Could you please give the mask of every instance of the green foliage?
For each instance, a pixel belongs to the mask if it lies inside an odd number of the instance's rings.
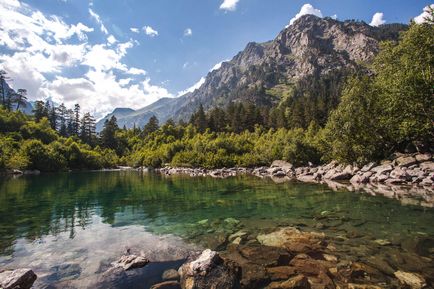
[[[412,24],[407,32],[403,34],[398,44],[389,42],[384,44],[380,53],[376,59],[373,66],[376,73],[375,83],[382,112],[381,117],[382,125],[387,128],[390,135],[391,141],[402,147],[411,142],[417,141],[431,145],[434,138],[433,122],[434,118],[434,107],[433,103],[434,87],[434,26],[430,24]]]
[[[0,106],[0,133],[4,133],[18,131],[21,126],[27,121],[27,118],[23,113],[19,111],[15,112],[10,112]]]
[[[29,121],[20,128],[21,135],[26,139],[37,139],[41,141],[45,144],[47,144],[57,139],[58,137],[56,131],[53,130],[48,119],[44,117],[38,122]]]
[[[54,147],[49,145],[45,145],[39,140],[28,140],[23,143],[21,150],[21,153],[27,158],[29,163],[27,167],[29,169],[37,169],[43,171],[55,171],[64,170],[66,167],[66,161],[63,155],[60,154]]]
[[[434,137],[434,129],[433,125],[434,115],[433,97],[434,89],[434,26],[429,24],[412,24],[408,31],[404,32],[399,43],[388,42],[384,43],[380,52],[373,64],[374,76],[359,76],[352,79],[348,82],[343,94],[342,100],[337,109],[331,116],[322,135],[322,151],[325,159],[335,159],[339,161],[349,163],[353,162],[364,163],[368,161],[380,159],[395,151],[402,151],[411,144],[423,150],[432,148]]]
[[[349,163],[355,162],[362,163],[381,158],[385,154],[384,139],[384,131],[379,122],[379,117],[381,113],[381,109],[370,78],[365,76],[350,79],[344,92],[339,107],[332,114],[323,132],[323,140],[322,151],[325,159],[330,160],[334,159],[340,162]]]

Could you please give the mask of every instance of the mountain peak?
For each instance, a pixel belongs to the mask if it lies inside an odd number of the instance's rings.
[[[312,78],[319,79],[330,74],[359,69],[362,63],[370,62],[379,50],[379,41],[395,38],[406,26],[398,25],[372,27],[363,22],[351,20],[347,21],[341,21],[330,18],[321,18],[314,15],[303,15],[292,24],[281,31],[274,40],[263,43],[249,42],[243,51],[239,52],[232,60],[226,62],[219,68],[208,73],[203,84],[193,92],[180,97],[151,105],[127,115],[124,119],[128,119],[128,123],[137,123],[138,116],[143,122],[151,114],[155,114],[162,121],[172,118],[176,120],[183,119],[188,119],[201,103],[207,109],[217,106],[224,107],[233,102],[251,102],[261,106],[271,106],[279,101],[279,97],[270,97],[266,91],[281,87],[293,86],[305,79]]]

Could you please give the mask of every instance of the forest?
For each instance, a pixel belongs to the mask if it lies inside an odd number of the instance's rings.
[[[211,168],[241,166],[248,167],[268,165],[275,159],[286,160],[296,165],[334,161],[360,164],[384,159],[396,152],[433,151],[434,129],[434,27],[431,22],[420,24],[411,23],[407,31],[401,33],[398,41],[383,42],[379,53],[371,64],[358,71],[341,71],[320,77],[313,77],[302,81],[294,87],[269,91],[270,97],[283,91],[286,95],[275,107],[257,106],[248,102],[231,103],[226,107],[216,107],[206,110],[201,105],[188,121],[175,122],[170,120],[162,124],[153,116],[144,127],[119,128],[115,116],[106,121],[100,134],[95,132],[95,120],[90,113],[81,113],[79,103],[72,109],[67,109],[63,104],[57,107],[49,102],[35,101],[33,115],[26,115],[18,109],[26,104],[26,89],[18,89],[16,93],[9,93],[4,86],[8,78],[5,70],[0,73],[1,81],[2,104],[0,110],[0,171],[17,169],[26,170],[55,171],[112,168],[119,165],[157,167],[167,165]]]

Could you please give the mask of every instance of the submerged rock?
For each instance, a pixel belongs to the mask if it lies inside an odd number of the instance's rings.
[[[257,236],[257,240],[263,245],[273,247],[285,248],[286,249],[293,252],[306,252],[306,251],[319,249],[324,247],[325,244],[323,242],[325,237],[325,233],[307,232],[303,232],[293,227],[285,227],[275,232],[268,234],[261,234]]]
[[[136,268],[140,268],[146,266],[149,262],[149,261],[145,256],[129,255],[124,255],[117,261],[112,263],[112,266],[116,267],[120,267],[124,269],[124,270],[128,270]]]
[[[426,282],[424,278],[418,274],[414,273],[405,272],[401,271],[398,271],[394,273],[395,277],[402,283],[409,286],[413,289],[420,289],[425,287],[426,286]]]
[[[23,268],[23,269],[10,270],[0,271],[0,288],[5,289],[30,289],[37,278],[36,274],[30,269]]]
[[[308,278],[303,275],[298,275],[296,276],[291,278],[285,281],[281,282],[273,282],[266,288],[269,289],[310,289],[311,287],[310,282],[309,284]]]
[[[164,271],[162,275],[162,279],[165,281],[170,281],[179,280],[180,277],[178,271],[173,269],[169,269],[169,270]]]

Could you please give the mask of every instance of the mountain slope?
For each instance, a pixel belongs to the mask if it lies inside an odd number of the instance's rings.
[[[289,87],[307,78],[317,79],[346,70],[352,71],[358,69],[360,65],[368,62],[375,56],[379,49],[379,42],[383,40],[396,39],[399,31],[405,29],[407,25],[395,24],[372,27],[363,22],[351,21],[342,22],[328,18],[321,18],[311,15],[305,15],[283,30],[279,34],[274,40],[263,43],[250,43],[230,61],[223,63],[219,69],[209,72],[203,85],[193,92],[178,98],[163,100],[119,118],[120,125],[126,124],[129,128],[135,123],[140,126],[148,120],[151,115],[155,115],[163,122],[169,118],[177,120],[188,118],[197,108],[201,104],[207,109],[216,106],[225,106],[234,101],[246,101],[253,102],[258,105],[272,106],[280,102],[280,94],[269,94],[268,91],[279,91],[283,87]]]

